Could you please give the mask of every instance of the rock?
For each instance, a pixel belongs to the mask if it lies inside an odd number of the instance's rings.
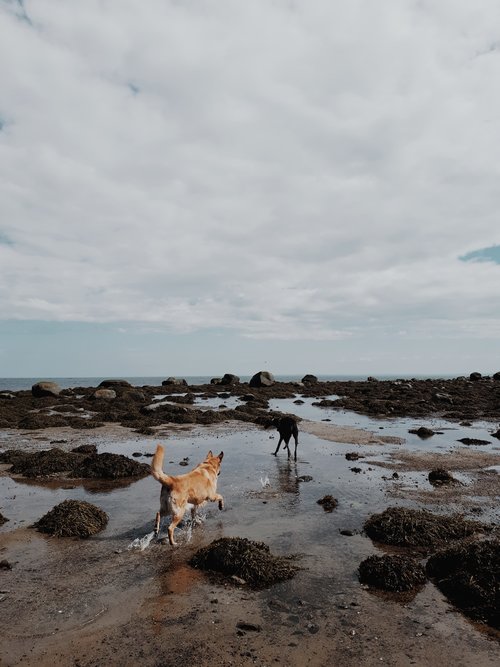
[[[496,438],[499,439],[500,439],[500,430],[499,428],[496,432],[492,433],[491,432],[491,436]]]
[[[493,380],[498,381],[500,381],[500,372],[495,372],[497,373],[494,373],[492,377],[493,377]]]
[[[213,384],[218,385],[220,383],[221,379],[222,378],[213,378],[210,380],[210,384]]]
[[[300,482],[309,482],[313,480],[313,477],[309,475],[304,475],[299,477],[296,479]]]
[[[170,377],[163,381],[162,382],[162,386],[177,385],[187,386],[188,384],[186,380],[182,378],[181,378]]]
[[[358,458],[363,458],[361,455],[356,452],[349,452],[345,454],[345,456],[346,460],[350,461],[354,461],[360,459]]]
[[[109,379],[107,380],[103,380],[99,385],[99,387],[109,388],[118,387],[132,387],[132,386],[129,382],[125,380],[115,379]]]
[[[428,476],[429,482],[434,486],[440,486],[446,484],[456,484],[457,482],[449,472],[443,468],[438,468],[431,471]]]
[[[97,389],[89,398],[96,400],[100,399],[105,400],[112,400],[116,398],[116,392],[112,389],[105,388],[101,389]]]
[[[261,632],[262,630],[262,625],[246,622],[241,621],[237,623],[236,627],[241,630],[244,631]]]
[[[456,440],[468,446],[473,445],[485,445],[490,444],[490,441],[480,439],[466,437]]]
[[[1,399],[6,400],[11,400],[16,398],[14,394],[7,392],[1,392],[0,395],[0,401]]]
[[[252,376],[249,382],[249,387],[263,387],[272,386],[275,382],[274,376],[269,372],[265,371],[261,371]]]
[[[436,433],[433,430],[423,426],[422,426],[417,429],[413,429],[409,430],[409,433],[418,435],[420,438],[425,439],[430,437],[434,435]]]
[[[82,454],[95,455],[97,454],[97,446],[93,444],[86,444],[75,447],[71,451],[73,452]]]
[[[398,592],[402,591],[406,591],[421,587],[427,580],[426,574],[424,568],[415,558],[403,555],[385,555],[381,556],[373,555],[362,561],[359,567],[359,578],[360,582],[379,589]]]
[[[12,565],[8,560],[4,559],[0,561],[0,569],[3,569],[12,570]]]
[[[61,389],[57,383],[49,381],[40,381],[42,382],[35,383],[32,387],[32,395],[37,398],[41,397],[50,396],[59,396]]]
[[[338,505],[338,500],[330,495],[326,495],[317,501],[317,505],[318,504],[322,505],[325,512],[332,512]]]
[[[226,373],[220,380],[217,384],[224,385],[239,384],[240,382],[240,378],[234,374]]]
[[[255,395],[251,394],[245,394],[240,397],[240,401],[241,400],[245,402],[249,402],[257,400]]]
[[[472,372],[469,377],[470,380],[473,381],[477,381],[481,379],[482,379],[482,377],[481,373],[477,372]]]
[[[302,378],[301,382],[305,384],[308,383],[316,383],[318,382],[318,378],[314,375],[312,374],[307,374]]]

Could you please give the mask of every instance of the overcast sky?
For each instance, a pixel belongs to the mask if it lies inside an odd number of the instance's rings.
[[[264,368],[279,373],[441,374],[500,371],[500,6],[497,0],[201,0],[0,0],[0,376],[252,374]]]

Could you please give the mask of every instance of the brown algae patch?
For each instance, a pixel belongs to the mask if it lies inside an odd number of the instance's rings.
[[[500,540],[494,540],[470,541],[452,546],[435,554],[429,558],[426,568],[429,575],[435,582],[438,587],[448,598],[455,605],[471,618],[496,628],[500,630]]]
[[[477,532],[482,533],[489,531],[491,527],[479,522],[465,520],[461,515],[447,516],[436,515],[426,510],[416,510],[399,507],[389,507],[381,513],[372,515],[364,524],[365,532],[372,540],[389,545],[414,548],[425,553],[445,545],[449,542],[462,539],[470,536]]]
[[[229,577],[236,577],[254,588],[266,588],[293,577],[299,568],[291,562],[290,558],[275,556],[270,553],[269,546],[262,542],[253,541],[246,538],[232,537],[234,538],[222,538],[201,549],[191,558],[190,563],[195,568],[221,573]]]
[[[402,555],[385,555],[381,556],[373,555],[361,562],[359,569],[359,578],[360,582],[372,587],[382,590],[397,592],[409,591],[422,586],[427,580],[426,574],[422,565],[414,558]]]
[[[86,538],[99,532],[105,528],[108,522],[108,515],[102,510],[96,506],[85,501],[70,500],[66,500],[56,506],[33,525],[38,531],[58,537],[73,537]]]

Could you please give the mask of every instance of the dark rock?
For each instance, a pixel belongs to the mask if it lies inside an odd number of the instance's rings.
[[[492,377],[493,377],[493,380],[498,381],[500,381],[500,372],[495,372],[497,373],[494,373]]]
[[[332,512],[338,505],[338,500],[330,495],[326,495],[317,501],[317,504],[321,504],[325,512]]]
[[[468,446],[473,445],[484,445],[491,444],[490,441],[480,439],[466,437],[456,440]]]
[[[162,386],[176,385],[187,386],[188,384],[186,380],[181,378],[170,377],[163,381],[162,382]]]
[[[356,452],[349,452],[345,454],[345,456],[346,460],[350,461],[354,461],[360,459],[358,458],[363,458],[361,455]]]
[[[133,387],[128,381],[119,379],[109,379],[107,380],[103,380],[99,385],[99,387],[108,388],[122,388]]]
[[[252,376],[249,382],[249,387],[268,387],[274,385],[275,381],[274,376],[269,372],[265,371],[261,371]]]
[[[0,526],[4,524],[6,522],[10,520],[1,513],[0,513]]]
[[[313,477],[309,475],[304,475],[297,478],[299,482],[309,482],[313,480]]]
[[[477,381],[481,379],[482,379],[482,377],[481,373],[477,372],[472,372],[469,377],[470,380],[473,381]]]
[[[12,564],[6,559],[2,559],[0,562],[0,569],[12,570]]]
[[[434,435],[436,433],[433,430],[423,426],[422,426],[417,429],[413,429],[409,430],[409,433],[418,435],[421,439],[426,439]]]
[[[16,398],[17,397],[13,394],[9,392],[0,392],[0,400],[12,400]]]
[[[457,480],[446,470],[443,468],[438,468],[429,472],[428,478],[430,483],[435,486],[440,486],[448,484],[457,484]]]
[[[39,398],[49,396],[57,397],[60,393],[61,389],[57,383],[48,381],[41,381],[33,385],[31,390],[34,397]]]
[[[234,374],[226,373],[221,379],[218,384],[221,385],[226,385],[239,384],[240,382],[240,378]]]
[[[354,467],[350,468],[350,470],[355,473],[359,473],[358,474],[362,472],[362,469],[358,467]]]
[[[301,382],[305,384],[310,383],[316,383],[318,382],[318,378],[315,375],[311,374],[307,374],[302,378]]]
[[[98,450],[97,451],[97,446],[92,444],[87,444],[85,445],[81,445],[74,448],[70,451],[77,453],[91,455],[96,455]]]

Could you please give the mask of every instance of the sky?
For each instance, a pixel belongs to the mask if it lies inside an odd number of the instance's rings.
[[[28,377],[252,374],[263,369],[279,374],[462,375],[475,371],[490,374],[500,370],[500,87],[500,3],[496,0],[251,0],[67,0],[0,0],[0,377]]]

